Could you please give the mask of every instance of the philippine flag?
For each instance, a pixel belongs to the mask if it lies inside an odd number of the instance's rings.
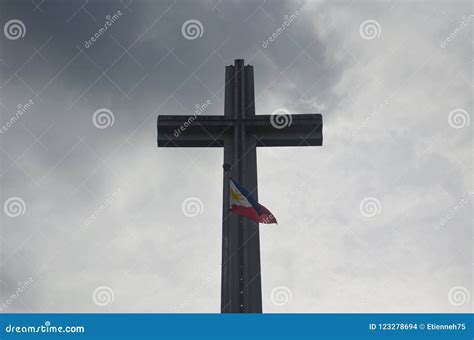
[[[230,179],[230,201],[231,211],[237,214],[248,218],[254,221],[259,223],[270,224],[277,224],[277,220],[269,210],[257,202],[255,198],[252,193],[247,190],[240,185],[234,180]]]

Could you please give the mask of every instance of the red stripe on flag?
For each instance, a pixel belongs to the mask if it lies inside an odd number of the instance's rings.
[[[255,208],[251,207],[245,207],[234,205],[232,205],[232,212],[236,213],[237,214],[248,218],[256,222],[259,222],[259,217]]]
[[[262,214],[260,215],[259,216],[255,208],[251,207],[245,207],[234,205],[232,205],[231,211],[241,216],[243,216],[248,218],[256,222],[261,223],[268,224],[277,223],[275,217],[271,214],[269,210],[264,207],[260,205],[260,209],[262,210]]]

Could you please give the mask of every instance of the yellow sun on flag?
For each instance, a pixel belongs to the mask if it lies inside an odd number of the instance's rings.
[[[234,190],[231,190],[231,194],[232,198],[236,201],[242,201],[243,198],[241,194],[238,192]]]

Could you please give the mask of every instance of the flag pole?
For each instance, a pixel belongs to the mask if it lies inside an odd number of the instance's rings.
[[[223,163],[223,195],[222,228],[222,244],[221,283],[221,313],[227,313],[232,310],[229,301],[231,301],[230,292],[228,288],[230,284],[229,280],[230,262],[230,246],[229,241],[230,197],[230,171],[231,167],[229,163]]]
[[[225,163],[223,164],[224,176],[224,202],[227,206],[228,207],[224,207],[224,211],[228,213],[231,209],[230,208],[230,171],[231,167],[229,163]]]

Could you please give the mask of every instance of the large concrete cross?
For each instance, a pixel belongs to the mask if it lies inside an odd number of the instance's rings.
[[[257,223],[229,212],[229,176],[251,191],[258,200],[256,147],[275,146],[322,146],[322,114],[272,115],[255,115],[253,66],[245,66],[243,60],[235,60],[235,64],[226,67],[225,82],[225,111],[223,116],[200,115],[190,118],[186,116],[158,115],[158,147],[224,147],[224,157],[222,253],[221,313],[262,313],[262,308],[259,230]]]

